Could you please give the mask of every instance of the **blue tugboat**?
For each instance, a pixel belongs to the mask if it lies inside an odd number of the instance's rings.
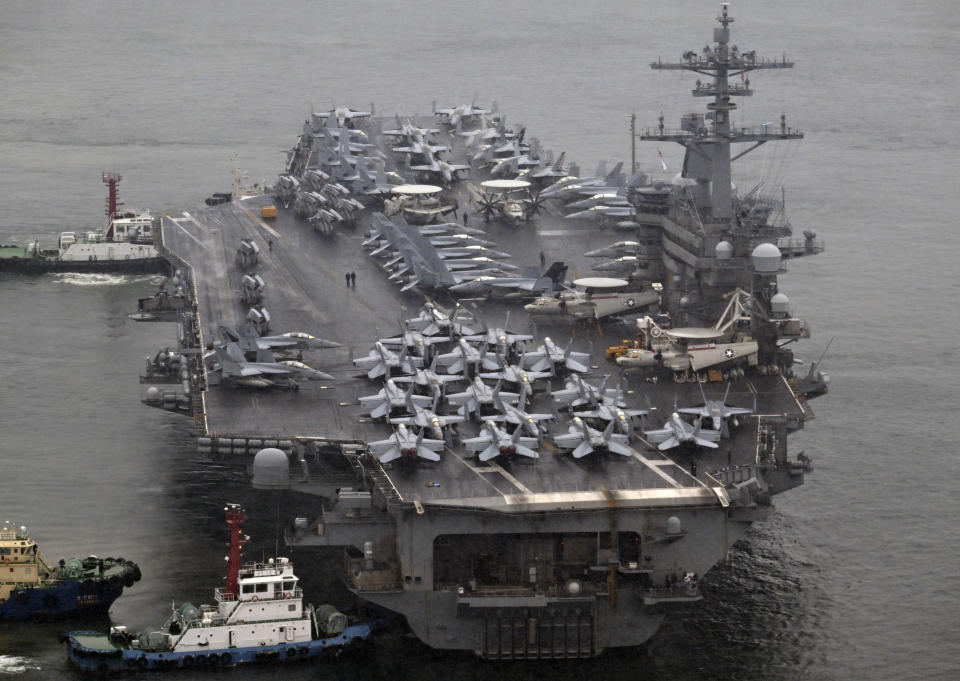
[[[383,619],[350,624],[348,617],[327,604],[318,608],[303,604],[303,594],[288,558],[275,558],[263,563],[240,564],[241,549],[246,540],[241,537],[240,527],[246,516],[241,506],[230,504],[225,510],[231,537],[225,588],[215,590],[213,605],[180,604],[158,631],[131,634],[122,626],[112,627],[109,633],[78,631],[67,633],[68,658],[81,670],[103,675],[128,671],[230,666],[248,663],[274,663],[299,661],[337,653],[347,646],[369,639],[374,629]]]
[[[96,557],[61,559],[57,565],[52,566],[43,559],[35,542],[24,527],[4,527],[0,531],[0,621],[48,620],[107,611],[112,603],[121,595],[125,587],[130,587],[142,577],[137,564],[119,558],[101,558]]]

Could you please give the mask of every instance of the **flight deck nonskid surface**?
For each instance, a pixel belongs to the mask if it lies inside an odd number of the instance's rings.
[[[352,358],[366,355],[377,338],[397,335],[400,319],[416,316],[425,299],[419,290],[402,293],[361,245],[371,211],[363,211],[359,227],[323,237],[280,205],[273,221],[260,218],[261,206],[275,202],[269,197],[256,197],[212,207],[204,207],[162,219],[162,245],[192,267],[203,344],[215,339],[217,322],[242,323],[248,311],[238,297],[242,275],[234,260],[240,239],[252,239],[261,248],[257,272],[266,283],[263,305],[271,312],[271,333],[301,331],[342,343],[340,349],[305,352],[304,362],[336,377],[334,382],[302,381],[299,390],[254,390],[222,385],[210,387],[203,395],[208,436],[260,438],[311,438],[373,441],[390,437],[391,427],[369,419],[357,403],[358,396],[374,394],[382,387],[384,379],[370,380],[352,365]],[[698,384],[674,383],[667,374],[656,383],[635,372],[626,376],[626,400],[630,408],[654,407],[651,414],[635,424],[634,457],[592,454],[579,461],[545,443],[537,460],[499,457],[483,464],[454,441],[437,463],[422,461],[412,469],[389,463],[383,469],[402,500],[456,504],[463,499],[520,499],[543,495],[572,495],[611,490],[707,491],[690,470],[691,457],[679,451],[661,452],[642,439],[642,429],[659,428],[677,406],[693,406],[702,402]],[[487,224],[471,210],[469,226],[485,227],[496,248],[511,253],[513,265],[540,270],[541,262],[565,261],[570,267],[568,279],[591,275],[590,262],[582,253],[630,236],[583,220],[565,220],[550,205],[530,222],[513,226],[494,221]],[[533,323],[520,304],[478,299],[461,303],[487,326],[503,326],[508,310],[510,330],[536,336],[527,346],[534,350],[546,336],[592,355],[591,371],[585,378],[597,385],[606,374],[618,375],[618,367],[602,357],[606,347],[636,335],[634,316],[597,323],[542,318]],[[758,392],[767,411],[779,417],[799,416],[803,409],[781,377],[751,376],[734,382],[727,404],[751,407]],[[749,416],[718,449],[698,452],[701,469],[755,463],[758,419]],[[564,377],[538,382],[529,411],[553,411],[547,388],[562,389]],[[703,385],[712,400],[722,397],[726,383]],[[475,423],[458,426],[457,435],[471,437],[479,430]],[[568,419],[562,411],[560,421],[550,424],[551,432],[566,432]],[[460,207],[473,205],[462,182],[457,194]],[[347,286],[345,274],[356,272],[356,287]],[[448,393],[465,389],[464,383],[448,386]],[[448,309],[454,302],[441,297],[437,302]]]

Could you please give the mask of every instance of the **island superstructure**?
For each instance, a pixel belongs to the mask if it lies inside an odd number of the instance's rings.
[[[347,108],[312,114],[273,193],[280,209],[267,223],[264,196],[163,219],[160,250],[189,277],[192,303],[182,322],[184,395],[154,389],[145,402],[193,414],[202,433],[200,451],[255,456],[254,485],[322,496],[322,512],[304,512],[287,530],[289,544],[343,548],[346,584],[357,596],[402,614],[415,635],[435,648],[471,650],[490,659],[590,657],[608,648],[641,644],[653,635],[672,606],[701,599],[700,580],[755,523],[770,517],[773,496],[803,483],[811,459],[788,454],[788,436],[813,417],[808,400],[826,392],[826,377],[815,368],[796,376],[791,345],[811,332],[778,288],[785,258],[821,252],[824,246],[812,232],[795,241],[779,202],[754,190],[740,197],[730,186],[733,145],[800,138],[787,125],[755,131],[732,124],[733,97],[752,94],[747,81],[732,85],[729,78],[791,63],[765,60],[731,47],[729,12],[724,4],[712,46],[673,65],[657,61],[652,67],[690,70],[711,77],[693,95],[712,98],[705,114],[687,114],[676,131],[660,125],[642,134],[644,140],[677,142],[687,147],[683,173],[671,182],[599,172],[589,182],[516,140],[523,135],[484,117],[493,113],[470,105],[437,111],[433,130],[404,124]],[[581,254],[604,253],[612,232],[580,217],[567,197],[581,190],[595,205],[585,210],[621,232],[629,254],[627,279],[579,277],[583,289],[534,321],[516,300],[556,295],[557,275],[587,266]],[[524,208],[512,220],[498,220],[494,210],[468,212],[471,226],[437,225],[451,209],[493,205],[458,175],[466,167],[481,182],[507,168],[541,191],[513,201]],[[307,366],[270,366],[263,351],[280,325],[321,334],[339,344],[316,356],[329,381]],[[613,296],[624,301],[619,315],[627,325],[565,314],[569,299],[581,310]],[[219,323],[255,324],[263,338],[245,354]],[[620,343],[626,329],[637,338],[604,367],[601,349]],[[524,276],[490,263],[504,255],[539,272]],[[250,375],[264,388],[279,383],[263,372],[284,373],[285,392],[249,391]],[[365,413],[357,399],[380,389],[385,408]],[[501,356],[515,368],[494,382],[482,382]],[[532,340],[504,341],[507,325],[530,328]],[[405,317],[394,347],[380,333]],[[369,197],[395,195],[384,206],[393,217],[377,212]],[[373,157],[387,159],[376,174],[363,169]],[[260,243],[254,264],[240,240]],[[476,258],[470,248],[499,249],[496,256]],[[411,135],[401,152],[387,137]],[[397,154],[418,153],[425,159],[400,162]],[[429,373],[463,381],[446,387]],[[491,135],[489,150],[469,146]],[[438,184],[411,185],[417,174]]]

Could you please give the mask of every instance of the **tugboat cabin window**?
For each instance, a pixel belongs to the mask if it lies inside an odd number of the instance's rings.
[[[266,593],[268,590],[268,586],[270,586],[266,583],[259,583],[255,585],[256,587],[256,592],[259,593]]]
[[[283,583],[282,590],[285,592],[293,592],[295,585],[295,581],[285,581]]]
[[[249,593],[253,593],[254,591],[254,585],[250,584],[244,584],[242,587],[242,592],[246,594]]]

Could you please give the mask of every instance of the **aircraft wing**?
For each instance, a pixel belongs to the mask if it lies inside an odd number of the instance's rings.
[[[485,433],[476,437],[463,439],[462,443],[465,448],[471,451],[480,451],[489,447],[493,444],[490,435]]]
[[[717,343],[715,347],[689,347],[688,352],[691,368],[696,371],[724,362],[748,356],[758,352],[758,344],[753,341],[740,343]]]
[[[660,443],[672,438],[675,439],[673,430],[669,428],[661,428],[652,430],[644,431],[644,437],[651,442],[655,444]],[[670,446],[677,446],[675,444]]]
[[[245,377],[256,376],[266,374],[290,375],[294,373],[290,368],[279,364],[279,362],[276,367],[266,363],[248,364],[240,365],[240,376]]]

